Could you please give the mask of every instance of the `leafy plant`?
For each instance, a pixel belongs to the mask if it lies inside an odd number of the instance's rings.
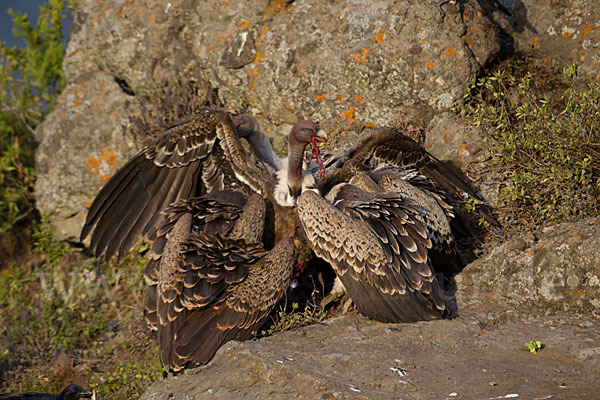
[[[42,218],[38,226],[33,234],[34,241],[34,252],[43,256],[46,257],[47,262],[51,265],[56,265],[66,253],[64,246],[55,238],[54,231],[50,224],[48,216],[42,213]]]
[[[537,354],[537,351],[543,348],[543,344],[539,341],[527,341],[529,342],[524,342],[523,345],[527,348],[530,353]]]
[[[67,8],[64,0],[50,0],[40,7],[40,15],[35,26],[31,25],[27,15],[9,10],[14,22],[13,34],[24,41],[24,47],[9,47],[0,41],[0,236],[6,236],[18,222],[28,219],[34,209],[33,204],[34,165],[33,154],[35,147],[34,129],[40,123],[56,102],[57,97],[64,86],[64,75],[61,68],[65,50],[61,31],[63,14]],[[68,6],[75,5],[72,0]]]
[[[466,94],[468,111],[474,116],[474,123],[483,128],[488,135],[492,158],[492,167],[502,182],[499,195],[500,203],[498,211],[508,234],[511,230],[545,225],[571,219],[597,215],[600,210],[600,90],[600,83],[595,80],[580,90],[575,88],[576,64],[564,69],[563,79],[542,72],[516,68],[509,64],[487,76],[476,81]],[[549,90],[543,85],[551,85],[559,89]]]

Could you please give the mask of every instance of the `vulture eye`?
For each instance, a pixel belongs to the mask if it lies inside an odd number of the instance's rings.
[[[314,133],[315,132],[311,129],[307,128],[302,128],[301,131],[301,135],[304,137],[309,137],[313,135]]]

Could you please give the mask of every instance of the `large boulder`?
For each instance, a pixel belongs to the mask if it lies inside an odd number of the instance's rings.
[[[82,73],[73,78],[63,91],[56,108],[37,129],[36,171],[37,177],[35,192],[38,209],[49,214],[58,237],[64,240],[78,240],[87,209],[90,205],[94,195],[121,165],[137,151],[138,145],[136,139],[125,128],[128,123],[128,112],[123,105],[131,103],[131,110],[135,110],[134,98],[123,92],[112,76],[99,71]]]
[[[600,80],[600,9],[596,0],[499,0],[497,1],[480,1],[488,18],[499,27],[504,38],[505,53],[509,54],[515,53],[526,55],[544,67],[559,71],[576,62],[580,67],[581,83],[593,79]]]
[[[458,8],[411,1],[274,1],[252,2],[235,0],[227,2],[199,1],[164,2],[156,0],[128,1],[108,1],[82,0],[76,12],[64,65],[68,86],[56,109],[38,130],[40,145],[37,153],[38,173],[36,192],[40,210],[49,213],[60,239],[75,240],[89,203],[105,181],[140,145],[132,135],[124,134],[129,126],[128,114],[137,112],[126,104],[135,104],[132,94],[142,101],[154,101],[164,82],[177,80],[182,72],[193,71],[207,85],[217,88],[226,108],[235,111],[248,111],[257,115],[279,150],[284,148],[281,138],[302,117],[319,121],[338,145],[352,140],[365,126],[392,125],[411,119],[426,123],[435,112],[446,109],[459,99],[482,65],[494,58],[501,46],[497,28],[484,16],[481,6],[471,2]],[[99,160],[103,173],[94,175],[88,160]],[[102,159],[104,151],[109,151],[110,166]],[[90,79],[100,80],[97,86]]]
[[[226,399],[443,399],[451,398],[471,399],[515,398],[564,398],[593,399],[600,382],[596,372],[600,366],[600,330],[592,319],[576,319],[568,315],[506,323],[483,329],[476,317],[468,316],[449,321],[422,322],[414,324],[386,324],[374,322],[358,315],[351,315],[255,341],[230,342],[222,347],[207,366],[188,371],[184,374],[154,383],[142,396],[141,400]],[[536,354],[530,354],[522,343],[538,339],[546,346]]]
[[[434,153],[451,159],[460,165],[485,158],[485,145],[458,120],[446,112],[461,99],[465,89],[483,67],[516,53],[532,56],[536,62],[558,70],[577,60],[582,77],[594,77],[600,69],[598,11],[591,0],[558,1],[553,0],[446,2],[439,6],[430,2],[398,1],[292,1],[276,0],[253,2],[235,0],[226,2],[198,1],[163,2],[158,0],[108,1],[82,0],[75,14],[64,65],[70,94],[62,96],[56,109],[38,129],[37,207],[48,214],[61,239],[75,240],[88,204],[104,182],[89,174],[87,160],[101,157],[103,149],[113,149],[117,162],[106,170],[105,178],[141,145],[131,134],[125,140],[121,132],[129,127],[128,114],[137,113],[132,95],[142,102],[152,102],[166,81],[176,82],[182,72],[192,72],[204,83],[217,89],[228,110],[253,112],[261,120],[279,150],[285,149],[281,138],[301,117],[316,120],[331,133],[332,143],[344,147],[366,127],[397,124],[409,119],[422,126],[431,125],[426,135]],[[90,73],[102,80],[101,86],[88,85]]]
[[[565,223],[549,227],[503,243],[484,256],[470,264],[458,277],[459,286],[463,288],[462,296],[467,299],[466,303],[474,308],[485,309],[509,309],[513,312],[527,313],[540,316],[567,311],[584,314],[596,318],[600,318],[600,217],[572,223]]]

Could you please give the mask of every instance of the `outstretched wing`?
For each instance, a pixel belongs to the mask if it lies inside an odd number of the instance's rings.
[[[146,266],[144,274],[146,289],[144,300],[144,323],[151,330],[157,330],[157,286],[159,281],[160,265],[168,239],[173,240],[171,232],[180,219],[189,214],[192,218],[187,235],[179,240],[185,240],[189,235],[204,232],[226,236],[231,232],[242,211],[247,199],[245,195],[237,191],[228,190],[209,193],[203,196],[176,201],[162,212],[163,218],[160,223],[149,231],[147,236],[151,244],[150,249],[150,258]]]
[[[81,233],[82,241],[91,233],[90,249],[98,255],[109,258],[116,253],[121,258],[138,238],[156,224],[161,217],[159,213],[174,201],[226,188],[239,188],[247,192],[265,193],[272,185],[272,177],[264,170],[257,167],[243,148],[234,128],[230,115],[221,109],[207,108],[188,118],[175,124],[121,168],[102,189],[93,202]]]
[[[206,364],[222,344],[232,339],[242,340],[248,338],[260,326],[283,295],[290,282],[292,269],[293,243],[291,239],[283,239],[269,252],[264,251],[261,244],[249,244],[242,240],[226,239],[216,235],[201,233],[187,241],[181,250],[181,260],[178,265],[178,271],[183,277],[182,290],[173,303],[158,302],[159,324],[159,340],[163,363],[178,371],[188,365]]]
[[[385,322],[405,322],[442,317],[445,305],[439,286],[433,272],[427,251],[431,246],[425,226],[419,218],[420,208],[412,201],[394,193],[367,193],[351,185],[346,185],[345,189],[338,191],[339,196],[334,205],[314,192],[304,192],[297,203],[299,219],[311,246],[317,255],[331,264],[352,298],[357,308],[367,316]]]
[[[401,128],[393,127],[378,127],[370,130],[363,134],[350,150],[343,155],[338,162],[340,166],[349,160],[355,160],[373,168],[382,163],[390,164],[416,170],[435,182],[439,186],[458,198],[463,198],[463,193],[482,201],[481,195],[462,177],[427,151],[418,143],[402,132]]]

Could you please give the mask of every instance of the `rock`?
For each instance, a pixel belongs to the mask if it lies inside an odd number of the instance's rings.
[[[423,399],[444,398],[454,391],[463,399],[490,398],[516,393],[522,398],[538,398],[549,395],[559,398],[594,398],[599,381],[595,373],[600,367],[600,360],[593,352],[600,347],[600,330],[590,318],[583,320],[589,324],[581,328],[581,320],[565,315],[519,322],[510,322],[482,330],[476,318],[469,316],[448,320],[407,324],[385,324],[372,321],[358,315],[350,315],[254,341],[230,342],[222,347],[208,365],[153,384],[142,396],[142,400],[174,399],[332,399]],[[542,340],[545,348],[535,355],[529,353],[522,343],[532,340]],[[564,382],[566,387],[558,387]]]
[[[57,235],[62,240],[78,241],[87,208],[94,195],[118,168],[136,152],[137,144],[135,138],[125,132],[124,127],[128,122],[128,114],[123,105],[136,101],[132,97],[124,93],[112,77],[101,72],[85,72],[74,78],[63,91],[56,108],[36,130],[36,137],[39,143],[35,157],[37,178],[35,189],[38,210],[49,214]],[[133,103],[131,109],[136,110]]]
[[[460,168],[475,163],[482,163],[489,158],[490,154],[484,142],[485,137],[481,129],[473,126],[468,121],[449,112],[435,114],[427,128],[426,136],[424,146],[427,150],[438,158],[444,160],[451,160]]]
[[[38,208],[48,213],[60,240],[76,240],[86,212],[85,205],[91,201],[103,183],[140,145],[134,138],[123,134],[128,125],[126,103],[134,104],[132,94],[142,101],[152,102],[166,80],[176,81],[183,72],[198,71],[200,80],[216,88],[227,109],[255,113],[272,137],[277,149],[285,148],[282,137],[291,125],[304,118],[316,120],[331,133],[341,133],[338,145],[352,141],[365,126],[394,125],[409,118],[426,123],[436,111],[446,109],[459,98],[481,66],[494,57],[500,49],[498,30],[483,17],[481,6],[474,2],[463,4],[461,13],[456,6],[440,8],[427,3],[354,0],[350,2],[296,1],[249,2],[237,0],[225,2],[199,1],[164,2],[155,0],[100,2],[93,0],[82,0],[76,11],[64,63],[67,88],[57,107],[38,130],[39,141],[36,193]]]
[[[541,316],[564,311],[585,314],[596,318],[600,317],[600,217],[549,227],[524,237],[511,240],[495,248],[488,254],[470,264],[457,278],[459,289],[459,301],[461,296],[474,300],[477,304],[464,303],[475,308],[507,308],[518,312]]]
[[[346,131],[357,133],[366,125],[394,125],[406,119],[428,120],[434,112],[446,109],[462,96],[464,90],[481,66],[499,51],[499,40],[494,29],[481,14],[478,4],[467,3],[462,14],[454,7],[446,7],[445,17],[437,7],[425,2],[354,1],[350,2],[315,2],[297,1],[285,6],[282,2],[271,2],[272,9],[255,16],[245,10],[235,16],[227,26],[220,26],[219,32],[229,38],[247,30],[253,34],[256,42],[256,57],[250,65],[236,70],[220,66],[211,71],[207,70],[204,77],[220,88],[225,104],[232,109],[247,103],[253,112],[262,115],[269,125],[292,124],[299,119],[312,118],[330,131]],[[205,65],[215,65],[217,53],[206,52],[203,56]],[[464,36],[465,31],[469,32],[469,45]]]
[[[482,2],[487,19],[499,26],[505,39],[505,52],[526,55],[541,65],[559,71],[576,62],[580,65],[579,77],[582,82],[600,78],[600,11],[595,0],[568,0],[564,1],[548,0],[501,0]]]

